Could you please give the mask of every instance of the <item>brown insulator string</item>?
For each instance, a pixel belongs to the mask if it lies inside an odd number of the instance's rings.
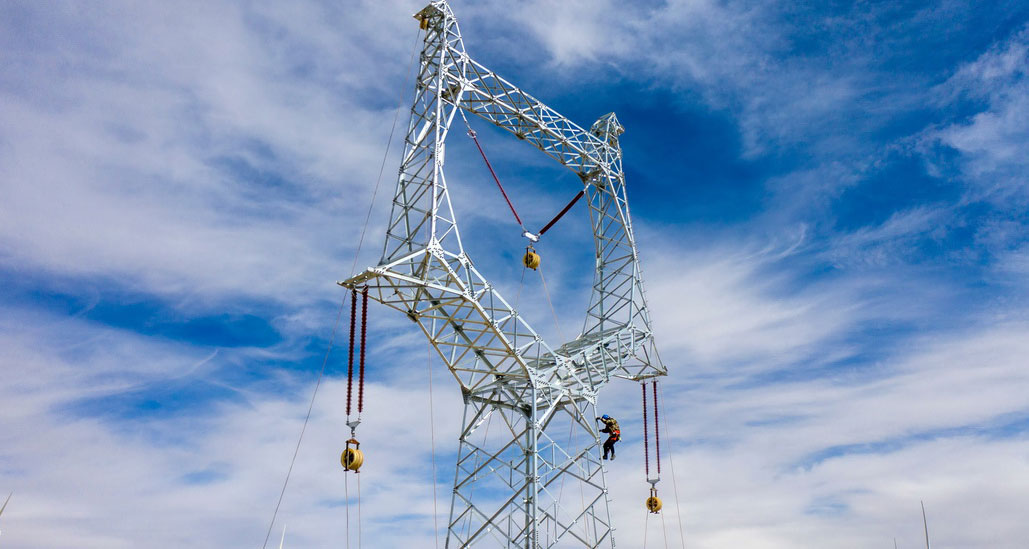
[[[645,464],[646,477],[649,479],[649,449],[648,436],[647,399],[646,385],[641,383],[643,404],[643,416],[644,438]]]
[[[660,476],[661,472],[660,447],[659,428],[658,396],[657,381],[655,380],[652,384],[653,389],[655,425],[655,445],[657,469],[658,476]]]
[[[362,307],[361,330],[361,342],[359,372],[358,399],[358,415],[362,414],[363,406],[364,378],[365,374],[365,354],[367,326],[368,292],[368,288],[364,287],[362,294]]]
[[[346,412],[348,421],[351,414],[351,406],[353,378],[354,348],[355,341],[357,294],[356,289],[352,289],[351,298],[351,311],[349,341],[348,364],[348,376],[346,406]]]

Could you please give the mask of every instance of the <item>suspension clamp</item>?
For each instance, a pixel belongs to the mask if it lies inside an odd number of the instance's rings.
[[[347,422],[346,424],[351,430],[351,438],[355,438],[356,434],[356,429],[362,421],[358,419],[352,422]]]

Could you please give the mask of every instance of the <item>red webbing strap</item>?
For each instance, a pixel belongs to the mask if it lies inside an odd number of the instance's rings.
[[[346,413],[349,419],[351,412],[351,401],[353,378],[354,347],[355,339],[356,317],[356,289],[352,289],[351,300],[351,310],[349,340],[348,367],[348,377],[346,407]]]
[[[538,236],[541,236],[559,220],[570,210],[585,193],[585,189],[580,191],[556,216],[539,231]]]
[[[496,174],[477,139],[476,132],[473,130],[469,129],[468,134],[473,140],[503,196],[518,223],[524,230],[524,225],[516,211],[512,203],[501,184]]]
[[[358,397],[358,414],[361,414],[363,407],[363,396],[365,368],[365,351],[366,343],[367,321],[368,293],[368,288],[365,287],[362,294],[362,307],[361,330],[361,350],[360,355]]]
[[[657,383],[656,379],[653,383],[654,412],[655,416],[654,424],[655,422],[655,445],[657,469],[658,477],[661,473],[660,449],[659,426],[658,398]]]
[[[647,408],[647,399],[646,388],[645,384],[641,384],[643,400],[643,416],[644,438],[645,462],[645,469],[647,478],[649,481],[649,450],[648,439]]]

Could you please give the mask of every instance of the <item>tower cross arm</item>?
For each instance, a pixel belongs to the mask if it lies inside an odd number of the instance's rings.
[[[451,84],[451,89],[461,92],[457,106],[478,116],[528,142],[584,178],[600,169],[611,172],[620,172],[620,166],[614,165],[608,160],[617,156],[617,141],[610,142],[596,133],[586,130],[529,94],[520,89],[470,57],[462,51],[454,54],[464,60],[464,78]]]

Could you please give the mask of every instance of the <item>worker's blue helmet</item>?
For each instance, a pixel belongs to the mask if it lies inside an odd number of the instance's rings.
[[[602,414],[602,419],[610,419],[610,416],[606,414],[604,414],[603,416]]]

